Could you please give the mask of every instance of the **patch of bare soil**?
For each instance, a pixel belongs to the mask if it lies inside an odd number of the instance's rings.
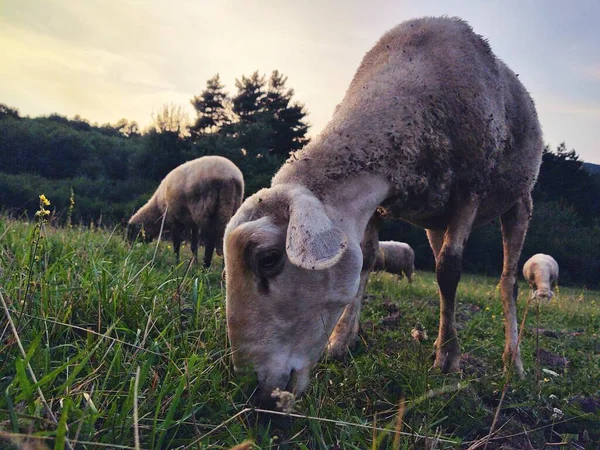
[[[383,317],[380,321],[380,325],[384,328],[389,329],[394,329],[399,326],[402,315],[399,308],[398,304],[392,300],[386,298],[382,303],[382,309],[388,313],[387,315]]]
[[[563,336],[577,337],[583,334],[585,332],[582,330],[565,330],[567,329],[559,330],[554,330],[542,328],[530,328],[529,331],[533,334],[539,333],[541,335],[553,338],[559,338]]]
[[[567,358],[552,352],[543,348],[539,348],[538,351],[537,356],[541,366],[550,368],[561,371],[564,371],[567,366],[569,362]]]
[[[386,316],[381,319],[381,325],[386,328],[396,328],[399,326],[401,317],[402,316],[400,312],[396,311]]]
[[[473,316],[481,311],[481,307],[477,305],[468,303],[460,304],[459,305],[456,311],[456,328],[459,330],[463,328],[465,324],[473,318]]]
[[[394,313],[399,311],[399,307],[397,303],[391,300],[387,299],[382,303],[383,310],[384,309],[390,313]]]
[[[600,413],[600,394],[595,396],[591,396],[587,397],[581,396],[575,397],[571,402],[577,403],[583,412],[588,413],[596,414]]]
[[[469,353],[466,353],[461,355],[459,364],[461,369],[465,375],[472,375],[481,376],[486,374],[487,372],[486,368],[483,362],[475,357]]]

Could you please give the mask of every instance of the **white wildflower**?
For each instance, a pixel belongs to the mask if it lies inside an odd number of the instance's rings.
[[[426,340],[427,340],[427,335],[426,331],[421,324],[417,324],[411,331],[411,335],[414,340],[420,342]]]
[[[551,420],[554,421],[562,419],[564,416],[564,415],[563,411],[558,408],[553,408],[553,413],[551,417]]]
[[[292,412],[295,402],[295,395],[291,392],[283,390],[276,388],[271,394],[271,398],[278,399],[276,402],[276,406],[283,412],[288,413]]]

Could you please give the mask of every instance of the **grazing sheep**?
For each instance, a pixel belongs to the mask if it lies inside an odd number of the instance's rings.
[[[404,274],[410,283],[412,282],[412,276],[414,272],[414,261],[415,257],[414,252],[410,245],[405,243],[393,241],[380,241],[379,248],[373,271],[384,271],[401,276]]]
[[[394,216],[425,228],[435,257],[440,297],[440,322],[434,366],[446,372],[459,370],[460,349],[455,326],[455,296],[461,273],[463,248],[472,228],[500,216],[504,248],[504,265],[500,286],[504,309],[506,343],[503,357],[507,366],[513,359],[517,373],[524,373],[519,351],[515,295],[517,265],[532,209],[531,192],[539,170],[543,147],[542,136],[533,101],[514,73],[494,56],[486,40],[475,34],[467,23],[457,18],[416,18],[392,29],[366,54],[345,95],[324,131],[286,162],[272,180],[272,186],[248,197],[228,224],[225,234],[226,314],[234,367],[252,366],[259,378],[258,399],[270,406],[270,393],[277,388],[302,394],[309,382],[310,372],[326,347],[332,355],[343,355],[356,337],[359,304],[377,246],[363,244],[374,237],[367,226],[380,204]]]
[[[189,161],[173,169],[163,180],[149,201],[131,217],[128,224],[133,225],[130,236],[135,237],[142,225],[146,239],[151,240],[159,235],[164,218],[164,231],[169,231],[172,236],[173,246],[177,261],[184,231],[188,228],[191,232],[191,249],[196,260],[199,242],[205,247],[204,266],[209,268],[215,246],[218,255],[222,255],[222,240],[226,224],[239,207],[243,199],[244,185],[242,172],[228,159],[218,156],[206,156]]]
[[[528,282],[532,290],[531,299],[550,300],[554,295],[552,290],[557,284],[559,273],[559,269],[558,264],[552,256],[540,253],[534,255],[524,264],[523,271],[523,276]]]

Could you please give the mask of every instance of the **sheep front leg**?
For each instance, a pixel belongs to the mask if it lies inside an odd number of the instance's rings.
[[[500,288],[505,320],[505,347],[503,355],[505,370],[509,369],[513,361],[516,373],[523,378],[524,372],[518,342],[518,328],[516,302],[518,291],[516,280],[518,262],[527,230],[532,210],[532,204],[531,195],[527,196],[519,200],[513,207],[501,216],[501,225],[503,240],[503,270],[500,282]]]
[[[182,241],[182,235],[185,228],[180,224],[174,224],[171,231],[172,233],[173,250],[174,250],[176,260],[176,264],[179,264],[180,258],[180,249]]]
[[[361,273],[361,279],[357,295],[353,299],[345,308],[332,333],[330,336],[327,347],[327,354],[334,359],[344,359],[347,355],[349,350],[354,344],[357,338],[359,329],[359,322],[362,299],[368,277],[368,272]]]
[[[361,244],[361,248],[363,255],[363,266],[361,272],[358,290],[355,296],[345,308],[332,333],[329,338],[327,348],[327,352],[330,357],[337,359],[343,359],[348,353],[348,349],[353,346],[358,336],[361,305],[369,275],[375,264],[379,250],[379,241],[378,237],[380,224],[380,213],[376,211],[370,219],[367,225]]]
[[[436,356],[434,366],[445,373],[459,371],[460,346],[458,340],[455,325],[455,300],[457,287],[461,276],[463,249],[472,227],[477,211],[479,203],[477,197],[470,196],[457,203],[458,210],[448,226],[444,235],[443,243],[436,259],[436,272],[440,296],[440,320],[438,336],[435,342],[436,350]]]

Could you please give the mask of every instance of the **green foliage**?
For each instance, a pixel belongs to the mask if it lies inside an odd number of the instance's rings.
[[[103,221],[107,224],[121,223],[123,219],[127,218],[148,199],[149,195],[155,187],[155,182],[146,179],[108,180],[104,178],[92,180],[82,177],[64,180],[54,180],[35,175],[8,175],[0,172],[0,205],[14,205],[13,208],[4,207],[14,215],[26,214],[32,217],[37,210],[39,193],[46,193],[53,203],[49,209],[53,211],[51,220],[61,223],[65,223],[67,214],[71,206],[70,199],[73,191],[75,203],[71,211],[71,223],[77,223],[81,222],[86,223]]]
[[[144,136],[145,144],[142,150],[136,156],[133,163],[135,173],[143,174],[143,177],[154,181],[156,187],[165,176],[173,169],[179,165],[190,159],[188,142],[180,137],[179,132],[175,131],[166,131],[160,132],[152,130]]]
[[[535,202],[558,201],[571,206],[584,223],[589,224],[600,217],[600,174],[595,174],[585,169],[575,150],[567,150],[565,143],[561,143],[553,154],[548,147],[544,148],[542,167],[533,195]]]
[[[125,243],[118,230],[50,227],[0,217],[0,290],[26,353],[21,355],[11,329],[5,329],[6,313],[0,312],[0,447],[8,447],[26,435],[51,447],[78,440],[77,448],[93,448],[88,442],[133,448],[136,428],[140,435],[140,448],[228,448],[250,438],[258,448],[395,448],[397,416],[402,399],[406,400],[402,430],[409,435],[396,435],[399,448],[464,448],[488,433],[505,380],[500,361],[504,339],[502,313],[495,278],[464,275],[458,290],[457,320],[464,354],[462,375],[443,375],[430,369],[430,356],[438,319],[438,297],[434,273],[418,272],[412,285],[387,274],[373,274],[368,286],[358,344],[345,363],[323,359],[314,371],[308,394],[296,401],[297,418],[271,416],[253,411],[248,399],[253,379],[233,375],[228,352],[220,259],[211,271],[174,264],[174,256],[167,243],[149,246]],[[600,440],[598,354],[600,330],[599,292],[561,287],[554,301],[541,307],[538,327],[535,307],[529,311],[521,348],[528,373],[524,381],[512,380],[500,415],[499,432],[492,444],[520,448],[527,444],[537,448],[569,438],[581,447]],[[542,363],[543,374],[539,384],[534,381],[536,328],[542,329],[539,345],[560,360],[569,359],[567,367]],[[430,337],[420,343],[411,339],[411,328],[422,323]],[[524,312],[527,287],[522,283],[518,310]],[[44,410],[40,390],[56,417],[55,424]],[[553,408],[560,408],[565,418],[552,420]],[[26,364],[30,364],[38,382],[33,382]],[[139,420],[133,419],[136,400]]]
[[[80,119],[69,120],[57,115],[32,119],[28,118],[16,118],[10,115],[0,115],[0,167],[2,172],[14,174],[24,173],[35,174],[54,179],[62,179],[82,176],[94,179],[103,178],[123,180],[130,176],[129,165],[129,158],[141,150],[143,142],[137,137],[126,138],[114,130],[107,132],[105,128],[95,127]]]

